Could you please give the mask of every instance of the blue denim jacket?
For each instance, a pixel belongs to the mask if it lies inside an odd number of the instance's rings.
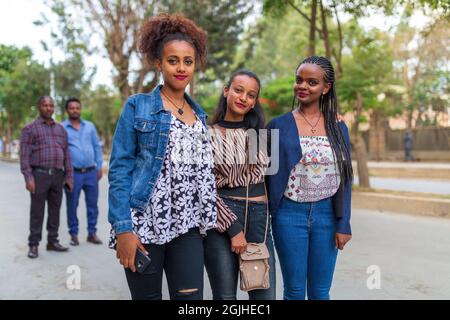
[[[293,114],[289,112],[274,119],[267,125],[267,129],[280,129],[279,144],[272,144],[272,154],[278,155],[279,169],[277,173],[273,175],[267,175],[266,178],[269,200],[269,206],[271,214],[276,214],[288,182],[290,172],[302,158],[302,152],[297,128]],[[351,234],[351,224],[350,226],[351,209],[352,181],[349,181],[345,185],[342,181],[337,192],[332,198],[334,213],[338,220],[336,232],[347,234]],[[351,148],[348,128],[342,120],[339,125],[344,137],[345,142],[349,148]]]
[[[113,139],[109,170],[109,204],[108,219],[116,234],[132,231],[132,223],[130,209],[145,210],[147,206],[162,167],[169,139],[171,113],[164,110],[160,92],[161,84],[150,93],[133,95],[128,98],[117,124]],[[206,128],[206,113],[185,93],[185,98]]]

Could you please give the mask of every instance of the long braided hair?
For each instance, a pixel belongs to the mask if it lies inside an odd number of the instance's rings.
[[[337,165],[341,176],[341,180],[345,183],[353,180],[353,173],[351,161],[350,150],[345,141],[343,133],[337,121],[338,107],[338,103],[335,84],[335,74],[334,69],[331,63],[327,58],[320,56],[310,56],[301,61],[296,70],[297,71],[302,64],[313,64],[318,66],[325,72],[324,79],[325,82],[331,84],[331,88],[325,95],[321,95],[319,106],[320,110],[324,117],[325,127],[326,133],[335,156]],[[297,99],[294,95],[292,106],[293,109]],[[297,108],[301,105],[297,100]]]

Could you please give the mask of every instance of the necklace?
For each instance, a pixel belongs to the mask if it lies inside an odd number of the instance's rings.
[[[305,120],[309,125],[311,128],[310,130],[312,134],[314,134],[318,131],[315,128],[317,125],[321,117],[321,112],[319,115],[318,119],[314,125],[311,124],[302,112],[298,110],[298,112]]]
[[[160,91],[167,100],[176,108],[177,108],[177,112],[181,115],[179,116],[183,116],[184,112],[183,109],[185,105],[185,100],[183,97],[183,104],[181,108],[176,105],[166,94],[163,93],[165,92]]]

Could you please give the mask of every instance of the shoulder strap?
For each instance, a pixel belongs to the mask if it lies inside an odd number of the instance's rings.
[[[250,180],[250,176],[249,172],[247,172],[246,178],[246,201],[245,208],[244,229],[244,237],[246,234],[247,227],[248,213],[248,197]],[[267,238],[269,219],[269,213],[268,200],[267,198],[266,205],[266,222],[264,239],[263,243],[265,243]],[[264,180],[264,185],[266,197],[268,197],[265,179]],[[249,167],[248,163],[247,166],[247,171],[248,171]]]

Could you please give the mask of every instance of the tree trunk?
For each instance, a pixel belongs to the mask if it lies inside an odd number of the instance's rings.
[[[4,144],[4,155],[6,156],[11,155],[11,150],[10,146],[11,138],[11,119],[7,119],[6,126],[6,132]]]
[[[2,112],[0,112],[0,125],[1,123],[0,132],[0,139],[3,144],[3,148],[2,152],[3,156],[6,156],[6,146],[4,138],[5,139],[6,139],[5,135],[6,135],[5,129],[6,125],[6,119]]]
[[[355,101],[356,117],[355,123],[353,128],[353,132],[355,139],[354,148],[355,156],[357,164],[357,169],[359,182],[359,186],[366,188],[370,188],[369,176],[369,172],[367,162],[367,151],[365,143],[363,138],[359,130],[359,126],[360,118],[362,113],[363,97],[359,92],[357,95],[357,100]]]
[[[322,21],[322,25],[323,37],[326,55],[326,58],[330,60],[331,58],[331,47],[327,25],[326,19],[327,17],[326,12],[324,9],[322,1],[320,1],[321,17]]]
[[[373,110],[370,118],[369,141],[369,154],[370,158],[379,161],[383,159],[385,154],[386,144],[386,120],[383,114],[380,110]]]
[[[110,154],[111,148],[111,134],[110,130],[106,130],[105,132],[104,139],[104,144],[103,153],[106,154]]]
[[[336,1],[334,0],[333,1],[333,8],[335,13],[336,21],[338,32],[339,44],[338,51],[336,54],[335,50],[332,50],[333,53],[336,61],[336,79],[340,79],[342,77],[343,73],[342,65],[341,60],[342,62],[343,41],[343,37],[341,25],[340,20],[338,14]]]
[[[192,99],[194,99],[195,89],[195,74],[192,78],[192,79],[189,85],[189,94]]]
[[[418,113],[415,125],[416,129],[418,127],[423,127],[424,122],[422,118],[422,117],[424,113],[419,107],[418,112]]]
[[[128,72],[126,73],[120,73],[115,77],[115,81],[116,85],[119,89],[121,100],[122,106],[130,95],[130,87],[128,81]]]
[[[114,60],[111,58],[111,61],[113,61],[113,64],[117,71],[117,75],[114,78],[114,82],[115,86],[119,89],[119,92],[122,104],[123,106],[127,99],[131,94],[131,90],[130,85],[128,81],[129,71],[129,57],[119,53],[114,56],[109,52],[110,57],[114,57],[116,58]]]
[[[413,110],[412,108],[407,110],[407,129],[411,130],[413,126],[412,124],[413,116]]]
[[[369,176],[369,172],[367,162],[367,155],[365,142],[361,134],[357,133],[356,141],[354,145],[355,155],[357,163],[357,168],[359,183],[359,187],[370,188]]]
[[[315,37],[316,25],[317,5],[317,0],[312,0],[311,17],[310,30],[309,37],[309,41],[307,53],[307,56],[311,56],[315,55]]]

